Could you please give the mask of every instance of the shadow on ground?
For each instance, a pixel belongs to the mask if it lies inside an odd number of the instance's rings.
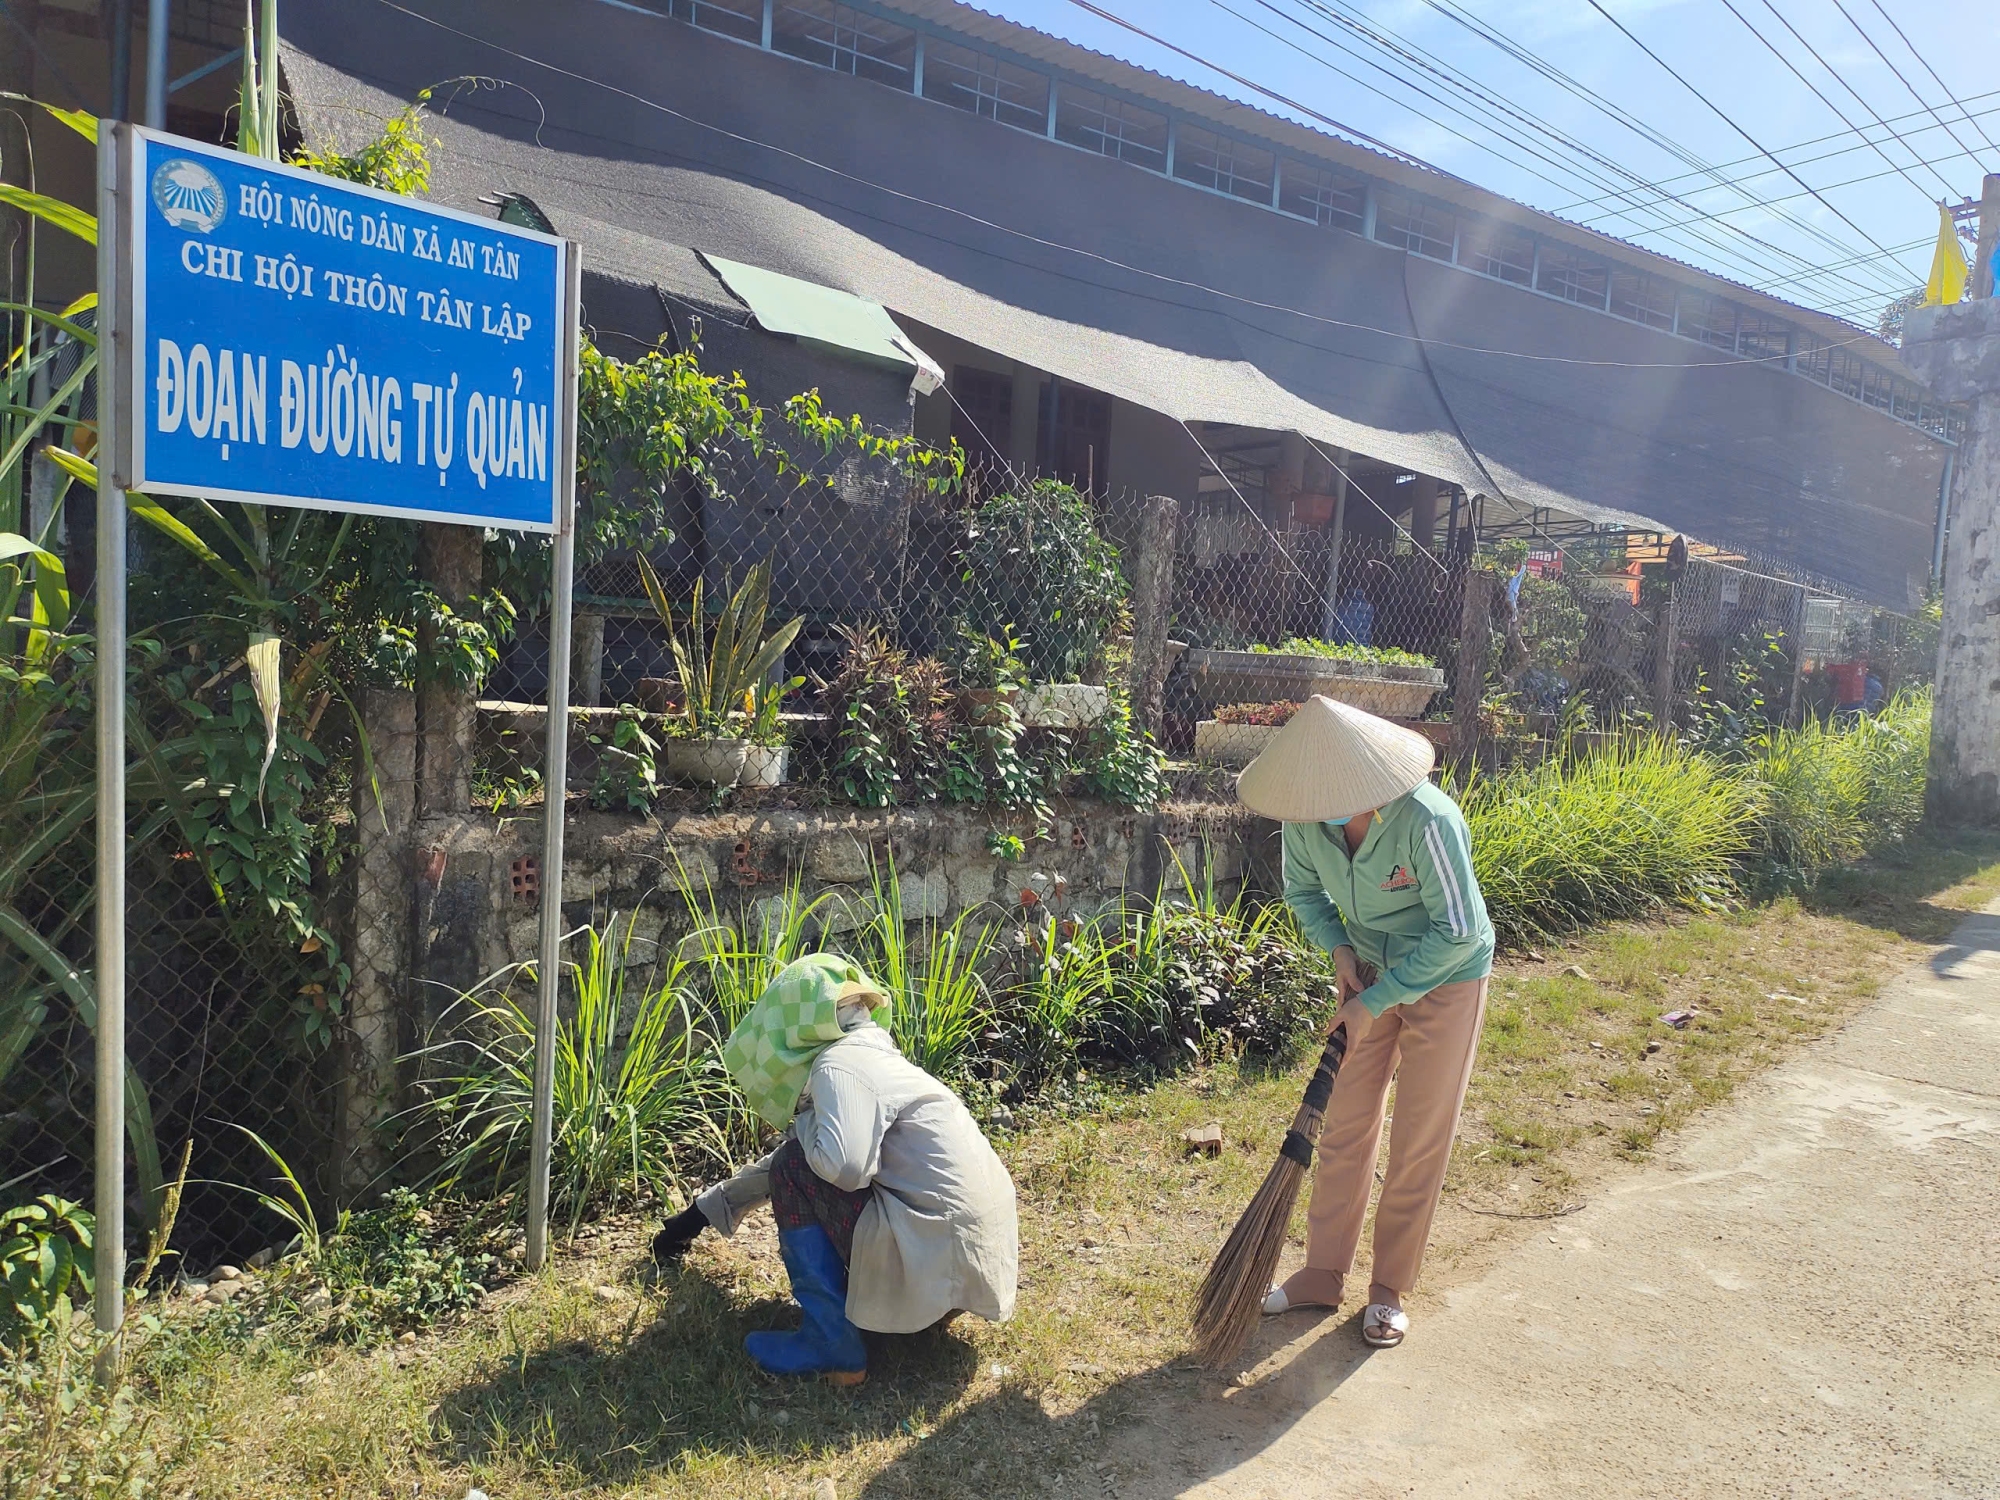
[[[1332,1394],[1376,1353],[1360,1342],[1358,1312],[1315,1320],[1301,1314],[1260,1328],[1251,1348],[1234,1369],[1215,1373],[1187,1363],[1157,1367],[1125,1377],[1066,1415],[1053,1417],[1030,1395],[1005,1387],[969,1405],[874,1476],[857,1492],[865,1500],[954,1500],[969,1496],[1022,1496],[1040,1493],[1117,1497],[1121,1500],[1165,1500],[1206,1479],[1229,1472],[1274,1442],[1304,1414]]]
[[[440,1403],[442,1461],[500,1465],[516,1461],[552,1469],[577,1487],[622,1487],[692,1456],[736,1452],[803,1456],[920,1429],[929,1413],[953,1402],[974,1380],[979,1355],[970,1344],[946,1330],[873,1342],[869,1382],[853,1393],[818,1382],[778,1382],[758,1374],[742,1350],[743,1335],[755,1329],[797,1327],[797,1310],[787,1299],[771,1298],[740,1308],[701,1271],[685,1267],[659,1282],[668,1300],[655,1318],[637,1307],[621,1335],[558,1342],[509,1362],[504,1372],[464,1386]]]
[[[1966,912],[1927,899],[1970,879],[2000,859],[2000,835],[1975,829],[1945,834],[1921,833],[1858,864],[1830,869],[1800,895],[1801,904],[1814,914],[1845,918],[1924,943],[1944,943],[1964,919]]]

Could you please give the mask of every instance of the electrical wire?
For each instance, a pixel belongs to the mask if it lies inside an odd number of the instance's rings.
[[[1688,176],[1705,176],[1717,187],[1730,188],[1754,202],[1747,189],[1704,161],[1692,151],[1614,102],[1467,10],[1458,0],[1423,0],[1428,7],[1466,29],[1513,60],[1539,74],[1633,133],[1696,170]],[[1786,213],[1784,219],[1797,227],[1801,222]],[[1775,163],[1781,172],[1788,170],[1782,162]]]
[[[1696,217],[1676,227],[1693,229],[1700,244],[1691,244],[1674,234],[1666,233],[1662,235],[1680,248],[1699,255],[1705,251],[1740,267],[1749,266],[1746,279],[1771,276],[1777,268],[1767,261],[1758,261],[1721,243],[1712,234],[1702,233],[1700,226],[1708,225],[1757,245],[1781,258],[1789,267],[1811,272],[1822,263],[1777,245],[1725,220],[1706,214],[1696,204],[1680,198],[1679,203]],[[1573,174],[1581,180],[1590,181],[1589,175],[1565,160],[1552,157],[1522,142],[1505,127],[1497,128],[1489,121],[1476,121],[1471,114],[1360,54],[1345,44],[1273,5],[1270,0],[1254,0],[1259,5],[1313,37],[1353,56],[1424,97],[1485,128],[1541,160]],[[1532,128],[1541,130],[1557,143],[1559,150],[1599,160],[1612,173],[1626,177],[1632,186],[1614,191],[1610,196],[1654,192],[1655,188],[1640,175],[1604,157],[1573,137],[1532,116],[1525,116],[1503,103],[1502,107]],[[1401,107],[1408,107],[1406,103],[1302,46],[1291,38],[1280,34],[1235,10],[1223,0],[1211,0],[1219,9],[1341,76],[1355,82]],[[1427,116],[1433,123],[1484,151],[1556,187],[1573,192],[1566,184],[1553,182],[1546,173],[1509,158],[1486,143],[1469,137],[1446,122]],[[1781,212],[1779,216],[1817,238],[1840,254],[1846,264],[1866,264],[1853,259],[1850,247],[1813,226]],[[1140,35],[1179,52],[1193,61],[1207,65],[1200,56],[1166,42],[1094,6],[1087,6],[1096,14],[1104,15]],[[1336,24],[1347,24],[1346,19],[1330,13],[1316,0],[1305,0],[1316,11],[1329,16]],[[1480,99],[1492,98],[1475,84],[1465,85],[1453,82],[1453,86],[1467,89]],[[1841,275],[1828,277],[1856,287],[1868,286],[1854,277]],[[1662,232],[1657,225],[1641,223],[1641,232]],[[1605,217],[1629,217],[1616,209],[1610,209]],[[1891,294],[1886,287],[1868,289],[1885,295]],[[1657,201],[1643,206],[1657,213]],[[1356,33],[1368,38],[1371,34],[1365,29]],[[1391,54],[1408,56],[1407,50]]]
[[[1928,73],[1944,94],[1947,101],[1956,106],[1963,117],[1978,133],[1982,141],[1991,149],[2000,152],[2000,147],[1971,114],[1954,96],[1937,71],[1915,45],[1880,0],[1870,0],[1876,10],[1891,27],[1910,54]],[[1926,104],[1932,115],[1936,118],[1936,111]]]
[[[1867,126],[1858,131],[1843,130],[1804,140],[1776,149],[1780,154],[1806,150],[1860,134],[1866,139]],[[1974,123],[2000,113],[2000,105],[1974,111],[1969,105],[2000,97],[2000,89],[1972,96],[1959,106],[1966,118]],[[1852,154],[1864,148],[1859,144],[1849,144],[1811,156],[1800,157],[1789,163],[1794,166],[1806,166]],[[1766,177],[1782,175],[1780,167],[1766,166],[1757,171],[1729,181],[1746,185]],[[1603,199],[1583,199],[1563,204],[1549,211],[1567,216],[1579,209],[1592,207]],[[1763,158],[1753,155],[1718,164],[1717,171],[1727,171],[1761,162]],[[1706,174],[1690,171],[1660,180],[1663,187],[1685,183]],[[1904,124],[1926,114],[1922,109],[1886,117],[1891,125]],[[1926,127],[1920,132],[1902,132],[1906,139],[1910,134],[1927,134],[1933,127]],[[1590,222],[1588,215],[1580,222]]]
[[[1718,0],[1740,23],[1845,125],[1858,130],[1853,121],[1768,38],[1754,26],[1732,0]],[[1877,125],[1889,130],[1882,118],[1845,79],[1840,77],[1770,0],[1762,0],[1765,6],[1821,66],[1833,75],[1838,82],[1867,109]],[[1901,175],[1909,185],[1928,200],[1929,192],[1912,177],[1904,166],[1891,158],[1880,141],[1870,139],[1868,143],[1880,158]],[[1918,164],[1928,169],[1949,196],[1955,191],[1949,181],[1918,152]],[[1908,144],[1890,130],[1890,136],[1908,149]]]
[[[1929,104],[1916,90],[1901,69],[1883,50],[1872,35],[1864,28],[1841,0],[1831,0],[1835,7],[1902,84],[1919,105],[1929,109]],[[1977,157],[1947,125],[1947,131],[1976,167],[1980,164]],[[1945,122],[1939,116],[1939,122],[1942,126]]]
[[[734,142],[764,150],[837,178],[1026,242],[1114,268],[1140,278],[1261,311],[1277,313],[1323,326],[1372,334],[1415,345],[1578,367],[1683,370],[1783,363],[1788,356],[1733,356],[1719,360],[1625,361],[1584,359],[1425,339],[1418,335],[1338,318],[1248,296],[1124,262],[1106,254],[1054,240],[845,171],[794,150],[707,122],[640,94],[509,47],[418,12],[394,0],[374,0],[383,7],[516,60],[596,88]],[[1829,348],[1881,341],[1873,334],[1858,331],[1854,338],[1830,342]],[[1040,270],[1045,268],[995,255],[998,259]],[[1106,291],[1103,283],[1085,283]]]
[[[1732,117],[1609,12],[1599,0],[1586,0],[1587,4],[1693,95],[1763,156],[1781,167],[1789,177],[1824,207],[1858,233],[1886,259],[1893,259],[1885,247],[1870,234],[1811,187],[1790,168],[1786,167]]]

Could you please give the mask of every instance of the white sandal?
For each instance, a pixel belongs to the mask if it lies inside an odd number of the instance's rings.
[[[1281,1316],[1292,1309],[1288,1296],[1282,1286],[1272,1286],[1262,1304],[1262,1315],[1266,1317]]]
[[[1374,1348],[1394,1348],[1402,1342],[1410,1327],[1408,1315],[1401,1309],[1380,1303],[1371,1303],[1365,1309],[1361,1324],[1361,1332],[1365,1343]]]

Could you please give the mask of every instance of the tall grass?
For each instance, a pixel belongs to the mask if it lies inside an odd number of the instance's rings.
[[[1833,864],[1854,859],[1911,829],[1922,816],[1929,738],[1931,704],[1929,692],[1900,693],[1874,715],[1840,728],[1810,720],[1801,728],[1773,733],[1750,769],[1763,801],[1758,851],[1780,872],[1810,875]]]
[[[872,870],[871,917],[858,934],[856,958],[888,992],[893,1004],[893,1034],[904,1056],[936,1077],[950,1081],[964,1074],[973,1049],[991,1022],[992,1004],[982,971],[995,945],[995,927],[990,921],[974,925],[975,912],[967,908],[953,922],[908,922],[893,859]]]
[[[556,1036],[551,1216],[567,1219],[572,1234],[592,1204],[634,1196],[644,1187],[664,1194],[683,1176],[729,1158],[732,1138],[742,1135],[743,1106],[728,1083],[711,1033],[699,1022],[693,960],[678,952],[662,954],[652,968],[632,961],[637,912],[619,930],[615,915],[603,931],[585,928],[585,957],[568,965]],[[534,1020],[512,979],[532,980],[532,966],[519,966],[460,1001],[453,1028],[480,1038],[433,1045],[419,1057],[439,1065],[418,1115],[437,1130],[445,1158],[432,1181],[467,1192],[505,1191],[526,1168],[531,1128]]]
[[[1471,782],[1459,798],[1470,827],[1474,868],[1499,940],[1507,945],[1668,906],[1697,906],[1724,896],[1734,888],[1737,864],[1755,845],[1760,798],[1751,777],[1698,752],[1655,737],[1630,736],[1581,758],[1560,758]]]

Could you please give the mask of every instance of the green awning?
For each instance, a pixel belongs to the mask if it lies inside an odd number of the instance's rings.
[[[757,324],[767,332],[783,335],[845,355],[906,370],[943,376],[937,366],[903,334],[881,305],[848,293],[701,251],[704,260],[737,298],[749,307]]]

